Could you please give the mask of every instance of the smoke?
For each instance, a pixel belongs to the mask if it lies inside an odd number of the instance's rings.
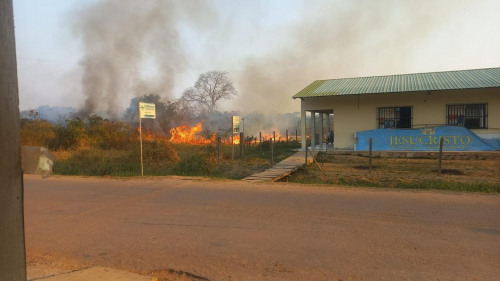
[[[52,123],[57,124],[63,123],[65,119],[70,118],[76,111],[76,109],[72,107],[43,105],[31,110],[24,110],[20,112],[20,117],[23,118],[31,119],[34,117],[33,114],[37,113],[37,118],[41,119],[46,120]]]
[[[148,94],[157,94],[168,99],[172,97],[171,93],[176,79],[176,73],[186,68],[188,63],[180,43],[179,28],[181,22],[192,22],[195,27],[208,27],[212,18],[210,7],[203,1],[178,1],[158,0],[138,1],[104,0],[85,5],[76,10],[74,16],[73,32],[81,40],[84,55],[80,62],[83,69],[82,85],[85,102],[78,115],[85,116],[100,111],[106,112],[112,117],[117,117],[122,111],[121,102],[124,98]],[[149,78],[144,74],[149,70],[160,74]]]
[[[132,97],[152,94],[162,96],[164,102],[174,100],[173,89],[177,78],[176,74],[196,65],[229,71],[239,94],[232,103],[232,109],[246,113],[253,112],[289,112],[298,110],[299,102],[290,98],[314,80],[335,78],[403,73],[408,69],[414,69],[419,62],[418,51],[422,44],[428,44],[429,39],[455,19],[456,14],[468,6],[468,1],[435,1],[431,0],[413,1],[388,0],[324,1],[304,1],[300,13],[300,20],[276,30],[270,29],[259,21],[259,15],[255,14],[255,23],[252,30],[241,31],[233,27],[241,19],[227,14],[226,6],[232,5],[243,11],[245,5],[259,5],[259,1],[248,4],[211,1],[192,1],[150,0],[146,1],[102,0],[85,5],[76,11],[73,29],[76,36],[81,39],[84,53],[81,63],[83,69],[82,86],[85,97],[85,103],[80,113],[86,115],[96,112],[108,112],[113,118],[121,113],[121,101]],[[248,33],[266,36],[273,36],[272,32],[284,40],[269,47],[259,55],[226,53],[220,50],[238,51],[240,42]],[[193,37],[198,36],[203,47],[194,48],[203,54],[185,54],[189,46],[183,45],[181,34],[192,27],[195,31]],[[145,76],[144,68],[160,74],[152,77]],[[232,65],[233,70],[223,68]],[[224,14],[224,20],[219,19]],[[212,8],[217,7],[216,13]]]
[[[457,1],[447,4],[442,1],[389,1],[383,0],[371,1],[363,0],[359,1],[308,1],[301,12],[302,20],[295,25],[282,30],[290,39],[287,45],[261,56],[247,58],[237,79],[240,97],[237,101],[238,107],[245,112],[256,110],[261,111],[269,111],[290,112],[299,108],[299,102],[290,98],[315,80],[350,77],[355,77],[361,74],[381,75],[401,73],[408,69],[413,69],[419,58],[415,55],[422,43],[427,43],[433,33],[447,25],[457,12],[467,6],[467,2]]]

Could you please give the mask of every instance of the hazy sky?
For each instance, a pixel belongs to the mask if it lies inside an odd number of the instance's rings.
[[[266,1],[206,0],[213,11],[206,11],[212,19],[206,27],[194,28],[189,20],[179,20],[176,24],[184,59],[189,63],[175,74],[174,90],[165,98],[173,99],[180,96],[184,89],[193,85],[199,74],[213,69],[228,71],[240,93],[238,99],[223,104],[222,110],[239,109],[245,111],[261,110],[286,112],[297,111],[300,107],[299,101],[293,101],[290,97],[314,80],[323,79],[493,67],[500,67],[500,0],[403,1],[322,1],[300,0]],[[14,0],[21,110],[44,105],[81,107],[84,101],[81,84],[82,68],[79,63],[84,55],[84,50],[72,27],[78,19],[78,12],[99,0]],[[159,74],[149,61],[141,63],[142,74],[146,77]],[[119,111],[126,107],[135,93],[126,92],[120,94]],[[146,1],[171,1],[167,0],[141,0]]]

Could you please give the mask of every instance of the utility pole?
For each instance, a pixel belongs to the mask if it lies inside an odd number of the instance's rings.
[[[19,104],[17,71],[13,7],[12,0],[0,0],[0,121],[0,135],[3,139],[0,143],[0,154],[3,158],[0,162],[0,280],[26,280],[26,267],[23,210],[23,177],[21,163],[20,125]]]

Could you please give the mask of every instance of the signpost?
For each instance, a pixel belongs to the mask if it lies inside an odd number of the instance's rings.
[[[141,176],[144,176],[143,169],[143,155],[142,134],[142,118],[152,119],[156,119],[156,115],[155,104],[153,103],[147,103],[139,102],[139,117],[140,129],[139,127],[140,135],[140,144],[141,164]]]
[[[232,160],[234,160],[234,135],[235,133],[238,134],[240,133],[240,116],[232,116],[232,132],[231,136],[232,146]],[[241,143],[241,140],[240,141]]]

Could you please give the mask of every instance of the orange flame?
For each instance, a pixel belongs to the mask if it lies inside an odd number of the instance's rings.
[[[211,143],[215,136],[215,133],[211,136],[209,138],[198,135],[203,129],[203,121],[191,127],[187,125],[184,125],[173,128],[170,131],[171,136],[170,141],[174,143],[180,143],[201,144],[206,144]]]
[[[154,137],[149,129],[143,129],[142,131],[142,135],[143,139],[150,140],[154,138],[152,137]],[[141,130],[141,128],[137,128],[137,131],[140,132]]]
[[[282,136],[279,132],[278,130],[274,130],[275,134],[275,141],[286,141],[286,136]],[[262,136],[263,140],[269,140],[273,138],[273,134],[272,132],[268,134],[264,132],[263,131]]]
[[[235,143],[233,144],[239,144],[240,142],[240,136],[239,135],[235,135],[234,138],[233,142]]]

